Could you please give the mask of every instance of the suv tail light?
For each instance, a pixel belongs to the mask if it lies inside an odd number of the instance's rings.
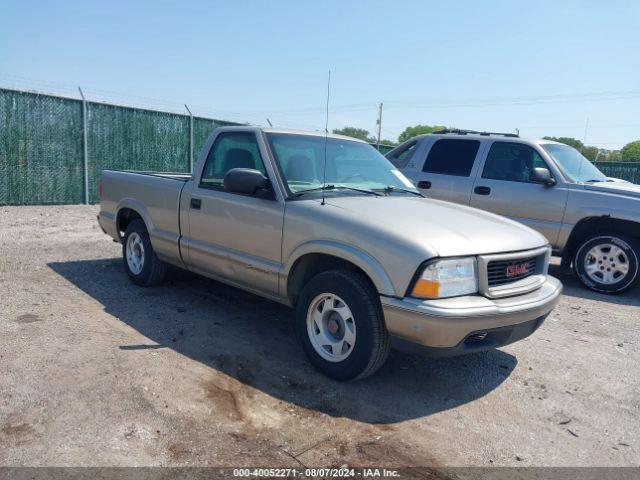
[[[102,188],[102,181],[103,180],[99,179],[98,186],[99,197],[101,198],[102,196],[103,191]]]

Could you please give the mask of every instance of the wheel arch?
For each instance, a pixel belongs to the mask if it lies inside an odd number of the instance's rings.
[[[640,223],[632,221],[604,215],[602,216],[594,216],[581,219],[573,228],[562,254],[562,261],[565,266],[570,265],[580,243],[591,234],[604,233],[618,233],[628,235],[635,238],[640,239]]]
[[[149,215],[145,206],[140,202],[133,199],[123,199],[118,206],[115,221],[118,240],[122,241],[122,237],[129,223],[135,219],[141,219],[144,223],[148,232],[151,232],[153,226],[150,215]]]
[[[395,292],[392,282],[380,264],[371,256],[357,248],[328,241],[314,241],[302,245],[294,251],[285,267],[285,286],[284,297],[288,299],[291,304],[295,306],[299,295],[306,282],[319,273],[329,270],[343,268],[358,271],[366,277],[379,294],[394,296]]]

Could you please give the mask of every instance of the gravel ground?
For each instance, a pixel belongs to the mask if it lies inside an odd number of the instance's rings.
[[[0,207],[0,465],[112,466],[174,465],[187,466],[324,466],[344,464],[390,466],[640,466],[640,295],[638,289],[625,295],[610,297],[586,292],[570,277],[562,277],[566,295],[544,325],[530,338],[502,349],[453,359],[430,359],[394,352],[379,374],[358,383],[342,384],[327,379],[310,368],[295,337],[292,311],[282,306],[186,272],[175,272],[164,286],[144,290],[129,283],[121,264],[119,247],[100,231],[95,220],[97,207],[69,206],[61,207]]]

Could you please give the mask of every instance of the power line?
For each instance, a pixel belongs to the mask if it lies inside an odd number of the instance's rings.
[[[385,100],[385,107],[395,109],[444,108],[461,107],[500,106],[524,105],[577,102],[615,100],[640,98],[640,88],[630,90],[592,92],[586,93],[504,97],[452,99],[445,99]],[[219,110],[227,114],[250,116],[255,116],[268,114],[272,116],[288,116],[307,115],[323,113],[323,107],[319,106],[290,109],[231,110]],[[96,89],[85,89],[95,94],[102,94],[115,95],[125,98],[133,98],[148,102],[165,105],[171,105],[177,108],[181,108],[183,103],[166,101],[144,96],[124,95],[115,91]],[[339,105],[332,108],[332,112],[356,112],[377,109],[379,102],[373,101]],[[22,77],[4,74],[0,74],[0,78],[19,80],[20,82],[51,86],[75,92],[75,86],[51,82],[36,81]]]
[[[632,90],[600,92],[573,94],[542,95],[536,96],[504,97],[485,98],[449,99],[396,100],[385,100],[385,107],[393,109],[447,108],[458,107],[512,106],[517,105],[527,105],[582,102],[630,99],[640,98],[640,89]],[[351,104],[336,105],[331,112],[352,112],[372,110],[378,107],[377,101]],[[304,107],[306,108],[279,110],[265,110],[256,112],[271,112],[275,115],[309,115],[323,112],[320,107]]]
[[[91,101],[114,103],[136,108],[156,110],[161,107],[171,113],[183,113],[183,102],[172,101],[145,96],[134,95],[108,90],[93,88],[84,86],[84,91]],[[0,79],[4,80],[4,85],[26,90],[37,89],[39,93],[44,93],[67,96],[77,98],[77,87],[59,83],[35,80],[17,76],[0,73]],[[258,115],[241,112],[219,109],[214,110],[209,106],[205,106],[189,103],[198,116],[205,115],[219,117],[224,116],[229,120],[234,120],[244,122],[248,119],[255,119],[251,123],[259,124],[263,120],[258,121]]]
[[[584,128],[584,125],[557,125],[541,126],[522,126],[521,129],[580,129]],[[593,125],[589,124],[589,129],[596,129],[619,128],[639,128],[640,124],[636,124],[598,125]]]
[[[618,91],[607,91],[573,94],[565,94],[507,97],[452,99],[392,100],[384,101],[385,111],[392,109],[429,109],[467,107],[504,106],[618,100],[640,98],[640,89]],[[321,115],[324,110],[321,106],[290,109],[240,110],[214,109],[210,106],[201,106],[189,103],[195,113],[199,116],[262,125],[266,117],[276,120],[278,124],[289,127],[313,130],[321,130],[320,119],[316,125],[311,122],[301,122],[291,119],[300,116]],[[161,106],[166,112],[183,113],[183,103],[143,96],[131,95],[103,89],[84,88],[87,95],[93,102],[106,101],[136,108],[157,110]],[[21,89],[38,88],[44,90],[53,89],[52,95],[61,92],[66,96],[77,98],[77,86],[47,81],[39,81],[18,76],[0,73],[0,80],[10,83]],[[380,102],[371,101],[332,106],[331,114],[379,110]],[[521,130],[583,129],[585,125],[543,126],[520,126]],[[638,128],[639,124],[609,125],[589,125],[588,129]],[[387,124],[381,131],[381,136],[393,136],[403,128]],[[625,142],[591,142],[589,143],[616,144]]]

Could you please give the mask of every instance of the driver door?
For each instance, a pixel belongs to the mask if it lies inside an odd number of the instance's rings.
[[[256,196],[234,193],[224,190],[223,178],[231,168],[254,168],[269,176],[254,132],[223,132],[218,135],[210,150],[199,178],[194,179],[192,190],[183,194],[189,196],[184,201],[188,208],[188,232],[187,236],[188,252],[186,263],[191,270],[270,295],[278,295],[278,275],[281,265],[281,247],[284,204],[283,199],[263,199]]]

